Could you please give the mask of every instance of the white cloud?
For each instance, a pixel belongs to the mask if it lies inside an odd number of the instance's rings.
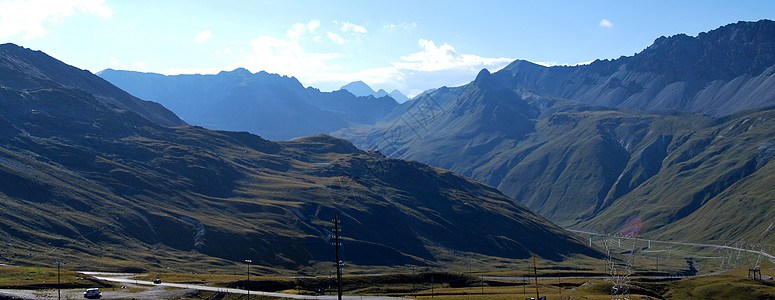
[[[294,40],[298,39],[307,32],[312,33],[320,26],[319,20],[314,20],[314,19],[306,24],[300,23],[296,23],[292,25],[292,28],[287,31],[286,36],[289,39]]]
[[[340,69],[339,65],[333,64],[328,64],[327,62],[341,56],[337,53],[309,53],[304,50],[297,40],[287,40],[279,39],[267,36],[260,36],[250,41],[252,51],[246,61],[239,64],[255,72],[263,70],[272,73],[277,73],[285,75],[297,76],[313,72],[332,71]]]
[[[410,30],[416,28],[418,23],[414,22],[410,23],[400,22],[396,22],[398,23],[394,23],[388,24],[383,27],[385,31],[392,32],[396,29]]]
[[[469,54],[460,54],[450,45],[445,43],[441,46],[437,47],[434,42],[430,40],[421,39],[417,42],[424,50],[416,53],[401,57],[402,61],[393,63],[396,68],[414,71],[436,71],[452,69],[461,69],[477,71],[483,68],[488,68],[499,69],[514,60],[510,58],[487,58]]]
[[[565,63],[560,63],[553,61],[549,62],[535,61],[529,61],[531,62],[545,67],[564,66],[575,66],[588,65],[592,63],[594,61],[589,61],[581,62],[573,64]]]
[[[480,69],[486,68],[492,71],[498,70],[514,60],[510,58],[486,58],[475,55],[458,53],[452,46],[447,44],[437,47],[432,41],[422,39],[417,43],[422,47],[423,51],[401,57],[401,61],[393,62],[390,66],[367,69],[355,72],[347,72],[325,71],[299,73],[295,75],[305,84],[314,86],[323,90],[334,90],[349,82],[361,80],[376,89],[382,88],[388,91],[398,89],[410,96],[414,96],[427,89],[445,86],[456,86],[464,84],[473,80]]]
[[[314,20],[313,18],[306,26],[310,33],[314,33],[314,32],[320,25],[320,21],[318,20]]]
[[[10,1],[0,2],[0,38],[12,37],[23,34],[22,39],[28,40],[44,36],[48,32],[43,25],[50,22],[62,22],[65,17],[72,16],[79,13],[94,15],[104,18],[108,18],[113,15],[113,11],[110,7],[106,6],[104,0],[14,0]]]
[[[403,56],[391,63],[359,71],[345,70],[338,63],[347,56],[332,49],[327,52],[312,52],[302,38],[310,32],[309,24],[321,33],[310,38],[327,38],[334,42],[334,45],[347,44],[346,38],[357,34],[352,31],[344,33],[336,31],[322,31],[311,22],[306,24],[299,23],[293,25],[284,37],[259,36],[250,41],[246,56],[229,68],[245,67],[252,72],[263,71],[296,77],[305,85],[319,88],[324,91],[335,90],[348,82],[362,80],[374,88],[390,91],[397,89],[411,96],[430,88],[462,85],[474,79],[479,70],[486,68],[494,72],[514,60],[509,58],[488,58],[471,54],[459,53],[454,47],[445,43],[438,47],[432,40],[420,39],[417,45],[421,51]],[[163,71],[164,74],[214,74],[225,69],[221,68],[170,68]],[[240,51],[234,51],[235,55]]]
[[[296,24],[292,25],[292,28],[287,31],[286,36],[288,39],[292,39],[293,40],[297,39],[304,33],[305,29],[305,25],[301,23],[295,23]]]
[[[531,61],[531,62],[536,64],[539,65],[546,67],[551,67],[560,65],[563,65],[559,63],[554,61],[549,62],[535,61]]]
[[[363,34],[367,33],[367,29],[363,26],[353,24],[348,22],[344,22],[334,21],[335,24],[341,24],[340,30],[343,32],[351,32],[356,33]]]
[[[212,34],[210,30],[206,30],[194,36],[193,40],[197,43],[202,43],[206,41],[211,38]]]
[[[216,74],[224,70],[221,68],[205,68],[195,67],[187,68],[171,67],[173,68],[168,68],[161,71],[160,73],[166,75],[194,74]]]
[[[327,34],[329,38],[330,39],[335,42],[339,44],[344,44],[344,39],[340,36],[335,33],[331,32],[328,32]]]
[[[577,66],[588,65],[594,62],[595,61],[584,61],[586,62],[581,62],[570,65],[571,66]]]
[[[229,66],[228,70],[244,67],[254,72],[264,71],[284,75],[301,77],[313,74],[325,74],[341,70],[340,66],[332,61],[343,56],[337,52],[322,53],[310,52],[304,49],[301,37],[311,31],[317,29],[319,21],[313,20],[306,24],[300,23],[293,24],[286,34],[286,38],[279,38],[268,36],[259,36],[249,41],[248,48],[239,50],[227,48],[217,50],[211,54],[217,56],[226,54],[243,58]],[[222,66],[215,68],[184,68],[174,67],[165,69],[161,73],[169,75],[178,74],[215,74],[226,69]],[[112,59],[112,65],[120,65],[117,59]],[[320,35],[313,38],[320,39]],[[233,45],[238,43],[232,41]]]
[[[127,65],[120,63],[119,59],[115,57],[111,57],[110,60],[110,64],[113,69],[124,70],[130,70],[144,72],[149,70],[146,68],[146,64],[140,61],[134,61],[131,65]]]
[[[134,61],[130,69],[135,70],[145,70],[146,68],[146,64],[142,62],[138,61]]]
[[[607,28],[611,28],[615,25],[612,22],[606,19],[602,19],[599,23],[600,26],[603,27]]]
[[[214,52],[213,54],[214,56],[227,55],[232,55],[233,53],[234,52],[230,49],[232,48],[222,48],[224,49],[219,49]]]

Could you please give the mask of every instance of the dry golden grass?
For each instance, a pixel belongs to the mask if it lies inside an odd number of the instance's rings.
[[[55,287],[57,283],[57,269],[34,267],[0,267],[0,288],[29,287],[37,286],[40,287]],[[87,277],[79,273],[63,269],[61,269],[59,275],[61,284],[71,286],[89,286],[94,285],[94,282],[79,279]]]

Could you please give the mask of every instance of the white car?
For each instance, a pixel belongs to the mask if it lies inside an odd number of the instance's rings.
[[[91,289],[87,289],[83,294],[85,298],[93,299],[97,299],[101,298],[101,293],[99,289],[97,288],[89,288]]]

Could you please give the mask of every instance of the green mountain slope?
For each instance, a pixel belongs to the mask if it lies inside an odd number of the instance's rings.
[[[773,60],[770,52],[773,22],[767,20],[754,23],[744,22],[728,25],[695,38],[683,35],[658,39],[653,46],[634,56],[610,61],[598,61],[586,66],[546,68],[519,60],[492,75],[485,69],[470,84],[453,88],[441,88],[404,103],[369,130],[343,130],[334,134],[352,141],[359,147],[380,151],[390,157],[415,160],[450,170],[489,184],[560,225],[597,231],[620,232],[628,220],[639,220],[639,232],[646,235],[681,240],[725,242],[738,239],[756,240],[769,226],[772,191],[769,174],[774,132],[770,126],[772,107],[760,106],[771,102]],[[662,109],[679,109],[716,115],[735,114],[719,117]]]
[[[634,216],[642,220],[642,232],[649,235],[684,240],[725,242],[737,238],[751,238],[743,232],[761,231],[768,226],[768,196],[773,192],[764,174],[772,157],[773,131],[768,122],[773,110],[750,111],[724,118],[715,118],[685,113],[652,113],[604,108],[526,94],[527,99],[500,84],[484,70],[471,84],[457,88],[440,90],[407,105],[403,113],[391,121],[381,123],[366,134],[349,134],[358,146],[383,151],[386,155],[429,163],[476,179],[495,187],[556,223],[577,228],[620,232],[626,220]],[[731,210],[725,207],[735,202],[730,197],[750,199],[762,211],[754,215],[741,208]],[[748,197],[729,196],[757,191]],[[710,227],[709,220],[726,220]]]
[[[21,88],[0,81],[0,238],[0,264],[46,264],[55,259],[65,260],[72,269],[128,270],[169,269],[195,272],[231,268],[249,258],[265,272],[284,270],[319,273],[329,269],[334,256],[330,238],[333,214],[338,213],[342,223],[343,259],[350,266],[451,265],[462,257],[480,260],[525,258],[532,254],[557,261],[572,255],[599,255],[576,238],[495,189],[443,170],[414,162],[387,158],[376,152],[360,151],[347,141],[321,135],[284,142],[272,142],[245,132],[214,131],[190,126],[164,127],[130,110],[120,109],[77,87],[49,81],[30,83]],[[11,55],[5,61],[16,61]]]
[[[643,226],[657,236],[684,236],[699,241],[730,242],[742,239],[756,243],[763,240],[771,245],[775,240],[769,233],[773,219],[772,202],[775,194],[773,190],[772,159],[775,154],[773,135],[775,131],[775,110],[766,110],[740,113],[720,120],[716,125],[700,130],[686,137],[686,141],[674,149],[664,158],[660,173],[646,181],[594,219],[582,225],[591,228],[601,226],[613,229],[630,216],[636,216],[643,220]]]

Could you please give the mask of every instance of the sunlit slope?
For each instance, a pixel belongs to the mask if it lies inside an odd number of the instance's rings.
[[[272,142],[245,132],[214,131],[192,126],[164,127],[133,111],[102,101],[99,96],[72,85],[49,80],[24,81],[28,78],[52,78],[46,73],[71,68],[52,59],[47,66],[59,66],[15,77],[25,86],[0,82],[0,208],[0,238],[3,242],[0,264],[48,264],[51,259],[63,259],[74,269],[141,270],[169,268],[189,271],[228,268],[249,258],[266,272],[284,270],[314,272],[317,265],[333,261],[332,232],[334,213],[342,220],[342,258],[350,266],[449,265],[464,257],[485,260],[525,258],[533,254],[556,261],[575,254],[598,255],[576,238],[495,189],[452,173],[416,162],[386,158],[379,153],[361,151],[346,141],[321,134],[287,142]],[[8,55],[6,62],[16,62],[16,56]],[[102,81],[93,74],[84,78]]]
[[[642,233],[674,239],[723,241],[752,236],[748,233],[766,230],[772,189],[767,178],[772,152],[773,129],[770,124],[772,109],[766,107],[742,112],[723,118],[713,118],[697,114],[673,112],[649,112],[606,108],[528,94],[520,95],[497,83],[489,73],[483,71],[472,84],[457,88],[442,89],[405,105],[403,114],[390,121],[383,122],[366,134],[349,136],[361,147],[378,149],[387,155],[429,163],[476,179],[495,187],[551,220],[562,225],[598,231],[617,232],[628,218],[636,217],[642,220]]]
[[[757,22],[738,22],[693,37],[685,35],[658,38],[651,46],[639,53],[613,60],[598,60],[588,65],[544,67],[524,61],[517,61],[493,74],[484,69],[470,84],[451,88],[443,87],[402,104],[368,131],[361,128],[339,131],[334,134],[352,141],[359,147],[378,150],[390,157],[416,160],[476,179],[492,186],[560,225],[597,231],[620,232],[626,219],[641,220],[641,233],[673,239],[727,241],[741,238],[752,239],[767,228],[772,192],[769,177],[773,131],[769,124],[775,87],[772,83],[775,58],[772,54],[775,22],[764,20]]]
[[[739,113],[723,119],[719,124],[699,131],[688,137],[685,142],[668,154],[662,162],[662,171],[621,199],[593,220],[584,224],[588,227],[602,226],[613,229],[629,216],[638,216],[654,235],[676,238],[681,237],[695,241],[714,241],[722,244],[742,240],[752,243],[766,242],[773,243],[774,237],[770,234],[774,212],[772,206],[775,195],[773,188],[772,158],[775,154],[775,143],[773,139],[775,110]]]

